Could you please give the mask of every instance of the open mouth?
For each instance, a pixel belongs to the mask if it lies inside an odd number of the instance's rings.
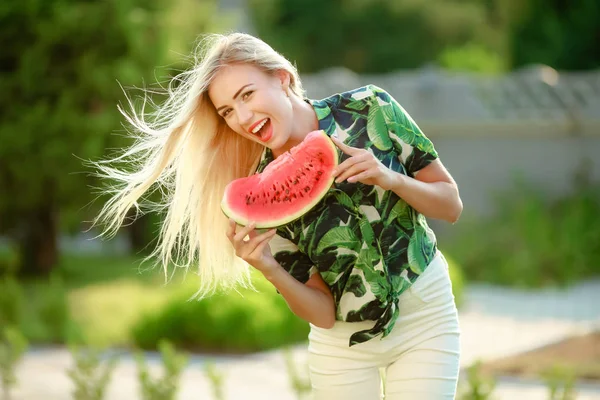
[[[262,141],[265,142],[269,140],[272,134],[271,122],[269,118],[265,118],[265,119],[258,123],[251,129],[251,133],[256,136]]]

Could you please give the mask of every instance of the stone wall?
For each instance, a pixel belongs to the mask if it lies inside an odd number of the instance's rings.
[[[494,210],[494,196],[513,187],[516,173],[551,196],[563,196],[571,190],[573,177],[579,169],[586,168],[594,181],[600,183],[600,72],[572,73],[560,73],[544,66],[533,66],[508,75],[487,77],[465,74],[450,74],[430,67],[419,70],[374,76],[359,76],[345,69],[333,68],[317,74],[301,76],[309,98],[321,98],[337,92],[371,83],[386,89],[400,102],[434,143],[442,160],[458,182],[467,214],[484,215]]]

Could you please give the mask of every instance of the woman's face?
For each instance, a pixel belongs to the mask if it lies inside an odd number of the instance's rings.
[[[222,68],[217,74],[209,87],[208,94],[210,99],[218,113],[232,130],[249,139],[274,149],[284,146],[288,141],[292,131],[293,109],[290,99],[287,94],[289,86],[289,74],[283,72],[275,74],[269,74],[250,64],[237,64]]]

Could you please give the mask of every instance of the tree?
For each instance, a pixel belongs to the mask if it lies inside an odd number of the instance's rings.
[[[447,47],[461,45],[472,40],[477,40],[485,29],[486,10],[480,3],[439,0],[388,1],[382,0],[249,0],[254,26],[260,36],[295,62],[303,73],[315,72],[333,66],[344,66],[358,73],[382,73],[404,68],[415,68],[436,60],[439,53]]]
[[[560,70],[581,70],[594,69],[600,67],[600,26],[597,22],[600,18],[600,3],[596,0],[527,0],[524,12],[512,21],[509,28],[510,32],[509,39],[512,64],[515,67],[536,63],[546,64]]]
[[[0,232],[15,240],[20,253],[20,273],[26,275],[47,274],[58,261],[57,239],[63,216],[71,210],[81,210],[94,195],[89,188],[92,183],[90,175],[84,171],[81,159],[99,158],[106,147],[117,145],[121,139],[111,133],[119,129],[120,117],[115,105],[123,98],[116,81],[139,84],[142,78],[152,76],[156,66],[166,59],[160,16],[164,2],[157,0],[114,0],[96,1],[74,0],[22,0],[3,3],[0,9],[0,36],[5,44],[0,55],[0,199]]]

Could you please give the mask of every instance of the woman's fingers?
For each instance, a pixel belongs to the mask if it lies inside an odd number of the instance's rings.
[[[348,182],[354,183],[355,182],[360,181],[364,181],[373,177],[373,172],[370,168],[348,178]]]
[[[367,161],[363,161],[358,163],[354,164],[345,170],[339,175],[338,176],[335,181],[338,183],[342,182],[350,177],[358,174],[370,168],[370,163]]]
[[[247,246],[253,250],[258,244],[259,243],[268,238],[272,237],[276,231],[275,229],[272,229],[257,235],[256,231],[252,231],[250,236],[250,240],[246,243]]]
[[[257,240],[254,244],[255,247],[252,250],[249,255],[249,258],[259,260],[262,256],[263,252],[265,248],[269,243],[272,238],[275,234],[277,230],[271,230],[258,236],[252,240]]]
[[[255,227],[255,223],[251,221],[251,223],[239,230],[235,235],[233,239],[234,244],[236,247],[240,245],[249,234]]]
[[[236,226],[236,222],[232,219],[230,217],[229,221],[229,225],[228,228],[226,232],[226,235],[232,243],[235,235]]]
[[[331,138],[335,145],[339,147],[344,153],[348,155],[353,156],[357,154],[362,150],[360,149],[349,146],[345,144],[335,136],[331,136]]]
[[[371,154],[367,152],[362,152],[358,154],[348,158],[338,165],[333,172],[334,176],[338,175],[347,169],[356,164],[369,160]]]
[[[231,228],[229,229],[228,234],[238,256],[245,259],[249,254],[253,253],[258,245],[264,241],[270,240],[276,232],[276,229],[272,229],[262,233],[258,234],[255,229],[256,224],[253,222],[238,231],[238,232],[232,235]],[[249,236],[249,241],[244,239]]]

